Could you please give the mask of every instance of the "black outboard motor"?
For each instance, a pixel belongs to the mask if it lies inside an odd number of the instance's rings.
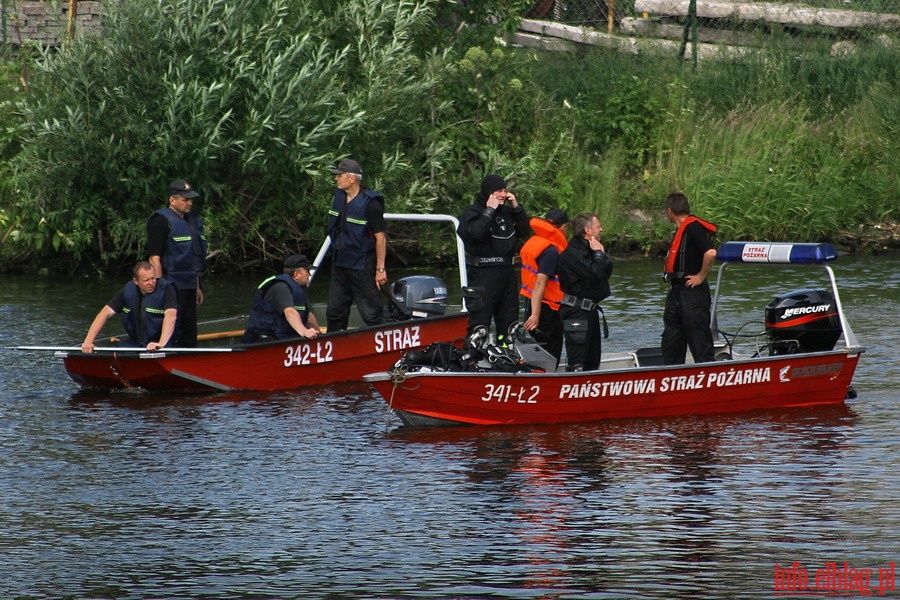
[[[806,289],[793,291],[776,298],[766,306],[765,315],[766,333],[770,343],[770,355],[778,355],[832,350],[842,331],[836,304],[833,296],[825,290]]]
[[[394,317],[399,319],[420,318],[431,316],[443,315],[448,305],[448,296],[446,284],[440,279],[435,277],[417,275],[403,278],[397,281],[392,285],[391,292],[392,302],[388,312],[394,313]]]

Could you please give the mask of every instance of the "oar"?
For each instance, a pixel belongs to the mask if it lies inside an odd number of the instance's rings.
[[[228,331],[204,333],[197,336],[197,341],[214,340],[219,339],[239,337],[243,335],[244,329],[232,330]],[[232,317],[227,317],[199,322],[198,325],[203,326],[213,325],[219,323],[247,320],[248,315],[237,315]],[[103,341],[114,343],[121,341],[126,336],[125,332],[102,338]]]
[[[197,341],[204,341],[238,337],[243,336],[244,330],[231,330],[233,331],[215,332],[197,335]],[[108,339],[108,341],[115,343],[121,341],[121,338],[114,336]]]
[[[243,348],[221,348],[217,347],[205,348],[161,348],[156,351],[149,351],[145,348],[133,347],[95,347],[94,352],[146,353],[200,353],[223,352],[230,352],[243,351]],[[10,349],[29,351],[45,351],[68,352],[82,352],[81,346],[17,346]]]
[[[243,335],[244,331],[242,328],[241,330],[237,330],[220,332],[215,332],[203,334],[199,334],[197,337],[198,341],[219,339],[239,337]]]

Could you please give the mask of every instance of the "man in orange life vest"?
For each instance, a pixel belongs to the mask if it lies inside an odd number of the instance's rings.
[[[563,344],[563,332],[559,314],[560,303],[564,297],[560,287],[557,266],[560,253],[569,245],[565,235],[569,218],[563,210],[555,209],[548,212],[544,219],[532,218],[529,223],[535,235],[527,240],[520,251],[522,265],[520,294],[528,299],[525,310],[526,319],[522,328],[531,333],[532,337],[546,348],[559,362]]]
[[[686,351],[689,347],[695,363],[714,361],[713,339],[710,325],[711,295],[707,278],[716,259],[716,250],[710,237],[716,232],[716,226],[690,214],[690,206],[687,197],[682,192],[672,192],[665,198],[665,208],[668,218],[676,225],[677,229],[666,258],[664,279],[670,284],[664,311],[664,329],[661,345],[664,364],[685,364]]]

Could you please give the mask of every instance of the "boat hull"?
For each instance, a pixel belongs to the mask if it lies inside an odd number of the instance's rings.
[[[295,339],[232,347],[225,353],[222,348],[210,348],[209,353],[198,349],[190,353],[171,353],[100,352],[85,354],[78,352],[59,352],[67,372],[73,380],[86,389],[113,389],[136,388],[158,392],[200,392],[236,390],[271,391],[362,379],[363,375],[384,364],[393,356],[399,359],[408,349],[424,347],[435,341],[460,338],[466,334],[467,314],[458,313],[324,335],[312,340]]]
[[[404,374],[378,373],[366,376],[405,424],[415,425],[462,424],[484,425],[583,422],[612,419],[717,413],[834,404],[845,401],[861,351],[841,350],[835,351],[663,367],[637,367],[579,373],[412,372]]]

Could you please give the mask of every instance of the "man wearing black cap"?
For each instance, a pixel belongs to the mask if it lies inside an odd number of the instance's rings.
[[[179,347],[195,347],[197,340],[197,306],[203,303],[204,299],[200,283],[200,276],[206,267],[206,257],[208,246],[201,219],[192,210],[193,200],[200,196],[186,179],[177,179],[168,185],[168,206],[155,211],[150,217],[147,224],[149,262],[153,265],[157,279],[165,277],[179,289],[178,329],[180,338],[176,342]]]
[[[482,179],[480,191],[473,204],[466,209],[459,219],[458,235],[464,242],[467,254],[466,261],[469,286],[480,291],[481,298],[471,302],[467,300],[469,334],[476,327],[482,325],[489,328],[493,319],[498,339],[503,344],[509,328],[518,318],[518,300],[519,278],[513,262],[520,242],[532,234],[524,208],[507,188],[505,180],[497,174],[489,174]]]
[[[560,253],[565,250],[568,244],[565,235],[569,219],[566,213],[558,208],[547,212],[545,219],[535,218],[530,219],[530,226],[536,234],[527,240],[520,251],[522,266],[521,275],[522,283],[520,294],[529,299],[526,305],[526,318],[523,328],[531,333],[532,337],[546,348],[559,362],[563,345],[563,332],[559,314],[560,303],[563,297],[557,272]]]
[[[285,260],[282,274],[268,278],[259,285],[252,303],[248,324],[241,342],[249,343],[271,339],[285,339],[299,336],[307,338],[315,338],[318,334],[318,325],[309,303],[307,292],[310,276],[310,263],[304,255],[292,255]]]
[[[350,309],[354,299],[364,323],[369,326],[383,323],[383,306],[379,289],[388,282],[385,267],[387,241],[384,214],[384,197],[380,192],[361,187],[362,169],[357,161],[347,158],[340,161],[337,167],[329,170],[335,177],[336,189],[329,215],[328,234],[331,240],[332,270],[326,314],[327,330],[331,332],[348,329]]]

